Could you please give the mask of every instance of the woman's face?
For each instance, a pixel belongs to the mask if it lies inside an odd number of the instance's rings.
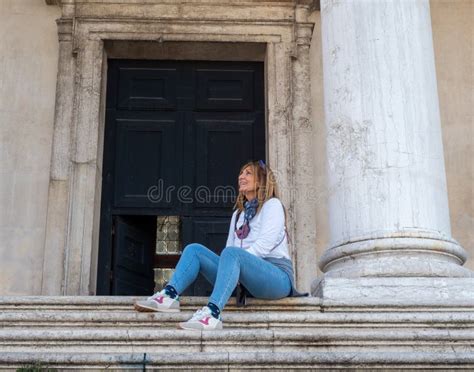
[[[253,171],[252,167],[248,166],[249,167],[244,168],[238,177],[239,191],[240,192],[247,196],[253,195],[256,191],[256,187],[257,185],[256,181],[256,177]],[[248,196],[247,199],[249,199]]]

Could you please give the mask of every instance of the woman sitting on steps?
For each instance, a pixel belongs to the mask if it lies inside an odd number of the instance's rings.
[[[284,297],[301,295],[294,289],[294,275],[288,249],[288,242],[286,228],[286,212],[278,197],[277,187],[273,173],[262,160],[255,162],[249,162],[242,167],[238,177],[239,193],[230,225],[226,247],[219,256],[201,244],[195,243],[186,246],[170,281],[163,289],[144,301],[137,301],[134,308],[139,311],[179,312],[179,295],[194,282],[200,272],[214,287],[208,304],[198,311],[188,321],[178,324],[181,329],[206,330],[222,329],[221,312],[239,281],[252,296],[263,299],[279,299]]]

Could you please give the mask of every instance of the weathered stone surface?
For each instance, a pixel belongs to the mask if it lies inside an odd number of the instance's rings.
[[[408,368],[425,369],[433,368],[446,370],[462,368],[469,369],[474,368],[474,358],[472,353],[430,353],[422,354],[414,352],[400,353],[382,353],[374,352],[305,352],[287,353],[283,352],[217,353],[173,353],[173,358],[168,358],[158,353],[97,353],[92,354],[36,353],[0,353],[0,368],[22,366],[40,363],[44,366],[56,368],[74,368],[101,369],[105,368],[122,369],[137,369],[146,367],[157,368],[161,370],[183,369],[200,370],[219,370],[232,371],[272,369],[278,371],[282,370],[287,371],[314,368],[359,368],[363,369],[372,368],[400,368],[404,370]]]
[[[307,272],[309,266],[315,262],[314,249],[316,242],[316,209],[314,205],[316,198],[313,191],[313,184],[316,177],[313,159],[313,151],[307,151],[314,148],[314,126],[311,120],[310,91],[310,46],[313,29],[312,24],[304,23],[296,27],[296,42],[295,59],[292,66],[293,85],[292,94],[293,107],[292,112],[292,136],[294,143],[292,158],[294,177],[300,182],[296,188],[294,183],[289,189],[283,189],[283,193],[293,194],[290,200],[294,200],[289,219],[295,222],[295,228],[292,232],[291,239],[295,261],[295,272],[296,278],[304,278],[303,272]],[[305,291],[308,286],[309,281],[303,281]],[[297,13],[304,17],[309,15],[305,12]],[[314,248],[310,250],[302,248],[308,245]],[[303,273],[299,273],[301,267]]]
[[[352,367],[365,366],[429,367],[454,366],[470,367],[474,356],[474,306],[454,306],[449,304],[430,306],[401,305],[385,306],[362,306],[334,301],[322,302],[316,298],[297,298],[274,301],[255,300],[250,306],[243,309],[230,304],[223,313],[224,329],[217,332],[176,330],[176,323],[190,317],[193,311],[205,302],[204,298],[183,298],[183,312],[174,314],[156,313],[136,313],[132,307],[134,297],[4,297],[0,299],[0,367],[23,364],[42,354],[36,361],[53,366],[100,368],[108,363],[118,368],[130,368],[146,361],[147,366],[206,369],[215,368],[241,368],[243,363],[253,369],[265,368],[271,365],[283,368],[293,363],[292,368],[309,368],[344,365]],[[169,350],[173,352],[173,358],[167,358]]]
[[[67,310],[74,309],[94,309],[107,310],[111,309],[122,310],[129,310],[132,308],[134,301],[143,299],[143,297],[120,296],[0,296],[0,310],[5,310],[34,309],[38,310],[55,309]],[[292,310],[297,306],[299,311],[320,310],[321,299],[314,297],[289,297],[278,300],[264,300],[252,298],[248,298],[246,309],[250,310],[254,310],[258,309],[264,311],[270,310],[275,311],[285,311]],[[180,301],[181,309],[189,310],[204,306],[207,302],[207,298],[203,297],[183,297]],[[235,305],[235,299],[231,298],[226,306],[226,311],[232,311],[238,309]]]
[[[321,8],[325,97],[325,117],[328,134],[328,152],[330,184],[334,189],[331,199],[331,245],[380,232],[429,231],[450,237],[450,229],[438,103],[429,7],[429,1],[398,2],[394,1],[366,3],[362,8],[350,0],[336,2],[323,0]],[[408,36],[411,42],[404,42]]]
[[[433,278],[419,277],[395,278],[391,277],[383,278],[330,278],[324,278],[315,287],[313,292],[324,298],[324,303],[336,302],[346,305],[353,304],[357,306],[365,305],[399,306],[454,306],[474,306],[474,278]]]
[[[474,297],[473,283],[474,273],[462,267],[467,257],[466,252],[451,236],[435,71],[429,1],[385,2],[370,2],[361,7],[349,0],[335,1],[326,0],[321,3],[326,131],[329,187],[332,191],[329,200],[330,245],[321,258],[320,267],[325,275],[313,284],[313,293],[328,300],[373,304],[441,303],[446,302],[471,304]]]
[[[274,351],[283,352],[312,351],[343,351],[347,352],[368,350],[369,345],[381,352],[407,352],[415,350],[437,352],[472,352],[473,329],[411,329],[406,327],[394,328],[385,328],[381,326],[375,328],[342,327],[310,329],[286,329],[276,330],[254,329],[225,329],[219,332],[201,331],[190,331],[154,328],[150,329],[100,329],[83,327],[79,329],[58,327],[48,328],[31,328],[27,329],[7,328],[0,330],[0,349],[4,352],[82,352],[93,353],[99,348],[104,352],[166,352],[178,349],[182,352],[241,352],[250,351],[269,352]]]
[[[428,306],[406,306],[398,304],[387,307],[369,307],[352,304],[349,311],[341,302],[326,301],[324,306],[307,308],[304,303],[294,303],[285,307],[271,306],[250,306],[243,309],[227,306],[223,316],[226,327],[244,329],[251,328],[278,329],[334,327],[343,325],[347,327],[366,326],[376,327],[381,324],[392,327],[406,325],[417,327],[444,327],[453,323],[458,327],[471,327],[474,322],[474,315],[469,306],[461,306],[448,303],[436,306],[437,312],[431,312]],[[79,302],[60,305],[39,305],[34,302],[5,304],[0,307],[0,327],[97,327],[104,328],[108,327],[121,328],[153,327],[158,328],[174,327],[177,322],[188,318],[196,308],[200,307],[204,302],[192,305],[183,301],[182,312],[177,314],[157,313],[139,313],[132,310],[131,299],[122,304],[112,302],[108,304],[103,301],[85,306]]]

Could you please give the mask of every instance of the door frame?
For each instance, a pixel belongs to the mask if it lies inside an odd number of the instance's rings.
[[[314,26],[312,1],[299,0],[276,2],[215,3],[196,7],[183,0],[151,6],[149,1],[110,3],[97,0],[93,3],[69,1],[60,3],[62,15],[58,21],[59,53],[53,142],[44,252],[42,295],[94,295],[96,289],[99,237],[107,66],[107,58],[239,60],[263,61],[265,66],[265,80],[267,159],[275,172],[282,192],[281,197],[288,210],[289,226],[293,247],[298,247],[298,255],[292,250],[298,282],[298,268],[305,265],[303,252],[314,250],[316,241],[315,231],[316,207],[301,196],[314,184],[313,131],[310,116],[310,86],[309,49]]]

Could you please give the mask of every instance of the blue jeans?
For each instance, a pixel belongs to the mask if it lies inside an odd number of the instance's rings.
[[[221,312],[239,281],[255,298],[270,299],[277,299],[287,297],[291,290],[291,283],[287,274],[276,266],[238,247],[226,247],[219,256],[201,244],[195,243],[186,246],[169,283],[180,294],[195,281],[200,272],[214,287],[208,302],[216,304]]]

